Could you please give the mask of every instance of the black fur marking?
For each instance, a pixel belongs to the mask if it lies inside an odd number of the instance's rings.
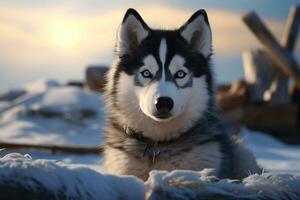
[[[212,81],[209,66],[209,58],[207,59],[201,54],[194,50],[189,48],[188,44],[181,36],[178,30],[173,31],[167,30],[149,30],[149,36],[143,40],[139,46],[129,55],[129,53],[121,57],[118,65],[115,77],[117,80],[119,76],[117,74],[124,72],[130,75],[135,75],[139,73],[138,69],[144,65],[143,60],[147,55],[153,55],[156,60],[159,67],[157,74],[161,74],[162,70],[162,64],[159,57],[159,51],[161,40],[165,38],[167,45],[167,53],[165,67],[166,76],[166,80],[176,83],[168,68],[172,59],[176,55],[182,56],[185,60],[184,66],[192,72],[192,77],[200,77],[206,74],[207,79],[208,87],[211,88]],[[152,79],[157,80],[161,79],[161,75],[157,75]],[[140,81],[135,81],[137,86],[141,86]],[[191,86],[191,82],[183,87]]]
[[[149,29],[148,25],[147,25],[139,14],[135,9],[131,8],[129,8],[126,12],[126,13],[122,21],[122,23],[124,23],[128,17],[128,16],[132,15],[142,24],[143,28],[147,29],[147,30]]]
[[[230,137],[231,137],[230,135],[225,133],[226,134],[222,134],[218,135],[218,141],[220,145],[220,149],[222,157],[221,165],[221,169],[220,169],[218,174],[218,178],[228,178],[233,177],[234,173],[234,167],[233,165],[234,159],[232,155],[234,155],[233,152],[233,144]]]
[[[210,26],[207,14],[205,10],[203,9],[199,9],[201,10],[196,11],[189,19],[180,29],[182,31],[186,26],[187,25],[191,23],[193,21],[200,15],[202,15],[207,25]]]
[[[190,79],[186,82],[187,83],[181,86],[179,85],[178,84],[176,80],[172,74],[171,73],[169,69],[164,69],[166,70],[165,73],[165,81],[174,83],[178,89],[183,88],[192,87],[193,85],[193,80],[192,78],[188,78]]]
[[[175,79],[171,73],[171,72],[166,66],[165,69],[165,81],[173,82],[176,83],[176,80]]]

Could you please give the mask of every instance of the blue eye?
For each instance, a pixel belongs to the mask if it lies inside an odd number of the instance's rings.
[[[182,79],[183,78],[188,74],[182,70],[180,70],[176,72],[174,76],[174,78]]]
[[[143,77],[146,78],[152,78],[152,75],[150,71],[146,69],[147,70],[142,70],[144,71],[140,72]]]

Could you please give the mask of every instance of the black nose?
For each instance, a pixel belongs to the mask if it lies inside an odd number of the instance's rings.
[[[156,100],[155,104],[158,112],[161,113],[169,113],[172,109],[174,104],[172,99],[168,97],[160,97]]]

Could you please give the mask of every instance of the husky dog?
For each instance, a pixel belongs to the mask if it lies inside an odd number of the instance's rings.
[[[115,61],[107,76],[106,98],[108,117],[107,125],[105,130],[106,140],[106,145],[104,153],[104,166],[109,173],[120,175],[135,175],[145,180],[152,169],[169,171],[177,169],[190,170],[201,170],[205,168],[214,168],[215,175],[221,178],[242,178],[252,173],[261,172],[253,156],[241,143],[226,131],[221,120],[219,120],[215,102],[213,81],[210,63],[212,52],[212,35],[207,15],[205,10],[199,10],[191,16],[189,20],[179,28],[175,30],[157,30],[151,29],[134,9],[129,9],[126,13],[118,32]]]

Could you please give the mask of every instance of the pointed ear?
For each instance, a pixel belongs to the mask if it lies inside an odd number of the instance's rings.
[[[126,54],[130,54],[133,50],[137,48],[141,41],[147,37],[149,33],[149,28],[137,11],[131,8],[129,9],[128,9],[124,17],[121,25],[119,28],[117,39],[116,49],[118,56],[122,56]]]
[[[181,35],[188,43],[190,48],[194,49],[196,50],[207,58],[212,54],[212,40],[211,31],[207,15],[205,10],[201,9],[194,13],[189,19],[183,26],[181,26],[179,30]]]

